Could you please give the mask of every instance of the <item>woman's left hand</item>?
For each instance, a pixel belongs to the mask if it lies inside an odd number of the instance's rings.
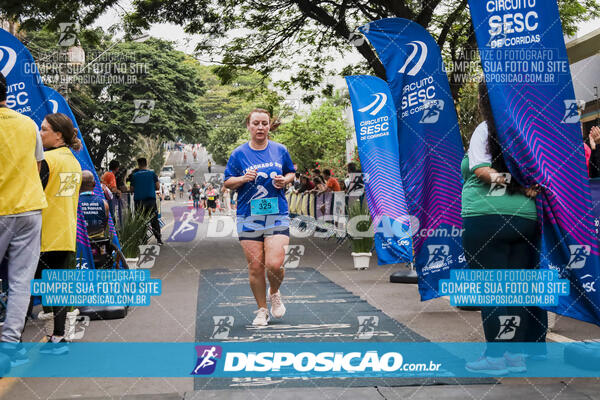
[[[273,178],[273,185],[278,189],[283,189],[285,186],[285,179],[282,175],[278,175]]]
[[[541,187],[537,184],[530,187],[526,188],[525,189],[525,195],[531,198],[535,198],[539,193],[541,189]]]

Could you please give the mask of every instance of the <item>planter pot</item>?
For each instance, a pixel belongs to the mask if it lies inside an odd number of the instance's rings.
[[[351,255],[353,256],[354,264],[355,269],[360,270],[368,269],[370,260],[372,253],[358,253],[352,252]]]
[[[137,264],[139,260],[139,257],[134,257],[136,258],[125,258],[127,265],[129,269],[137,269]]]

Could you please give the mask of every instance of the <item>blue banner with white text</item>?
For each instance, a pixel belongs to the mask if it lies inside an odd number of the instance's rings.
[[[462,245],[462,219],[460,215],[461,207],[462,178],[460,171],[460,164],[464,153],[452,96],[438,46],[434,39],[425,29],[415,22],[400,18],[390,18],[372,22],[360,28],[376,51],[386,70],[388,84],[397,110],[400,168],[409,212],[413,217],[411,221],[416,270],[419,275],[419,289],[422,300],[438,297],[438,280],[449,278],[450,270],[465,267]]]
[[[39,353],[61,345],[53,343],[24,342],[22,346],[29,358],[37,361],[15,367],[6,373],[6,377],[189,377],[210,379],[247,377],[348,378],[357,379],[370,377],[387,378],[436,378],[489,377],[485,372],[471,372],[464,367],[467,362],[477,360],[487,346],[514,353],[537,354],[543,346],[544,360],[528,360],[526,371],[505,370],[505,377],[598,377],[598,369],[595,355],[600,351],[600,343],[589,342],[559,343],[455,343],[407,342],[312,342],[308,348],[305,342],[278,342],[276,347],[267,342],[248,343],[223,341],[206,343],[132,342],[108,342],[70,343],[68,353],[56,358]],[[12,344],[0,343],[0,352]]]
[[[369,178],[365,180],[366,197],[375,230],[374,237],[378,261],[380,265],[412,261],[412,240],[410,234],[410,221],[399,164],[396,109],[387,83],[379,78],[368,76],[350,76],[346,78],[352,103],[358,150],[362,171]]]
[[[536,199],[539,223],[541,227],[540,268],[556,269],[562,278],[570,279],[570,295],[560,298],[558,306],[547,308],[557,313],[600,325],[600,293],[592,288],[600,276],[599,247],[594,228],[594,218],[579,115],[580,102],[575,98],[557,2],[550,0],[535,0],[507,3],[469,0],[469,4],[499,139],[503,149],[504,158],[511,174],[522,186],[540,185],[542,189]]]

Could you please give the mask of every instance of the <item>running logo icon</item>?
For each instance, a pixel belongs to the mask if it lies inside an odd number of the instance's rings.
[[[580,269],[584,267],[586,263],[588,257],[591,251],[591,247],[588,245],[569,245],[570,252],[571,254],[570,259],[566,267],[568,269]]]
[[[443,100],[433,100],[424,104],[424,109],[422,117],[419,123],[428,124],[433,124],[438,122],[441,112],[444,108],[444,104],[445,104]]]
[[[417,62],[409,71],[406,75],[414,76],[419,73],[425,62],[427,58],[428,51],[427,47],[424,42],[420,41],[414,41],[408,43],[412,48],[412,52],[406,60],[403,66],[399,69],[398,73],[404,74],[406,70],[409,65],[415,58],[420,51],[420,56]]]
[[[374,116],[386,105],[387,101],[387,95],[381,92],[373,94],[376,98],[373,102],[364,107],[361,108],[357,111],[363,112],[363,113],[368,111],[372,109],[372,110],[369,114]]]
[[[378,325],[379,320],[379,316],[357,316],[358,320],[358,329],[356,337],[358,339],[368,339],[372,338],[375,332]]]
[[[429,257],[426,265],[424,268],[428,269],[428,270],[441,268],[445,265],[446,258],[449,254],[449,245],[429,245],[427,246],[429,253]]]
[[[491,173],[492,183],[490,188],[486,196],[498,197],[505,195],[507,187],[511,180],[511,173]],[[498,176],[503,176],[505,180],[504,184],[496,182]]]
[[[293,269],[299,266],[300,259],[304,254],[305,249],[304,245],[284,245],[285,256],[283,266],[284,269]]]
[[[227,339],[232,328],[233,328],[234,318],[233,316],[213,316],[214,327],[212,335],[211,334],[211,339]]]
[[[221,346],[196,346],[196,350],[198,357],[196,365],[191,375],[208,375],[213,374],[215,370],[217,365],[217,360],[221,358],[222,354],[222,350]]]
[[[79,183],[81,178],[81,174],[76,172],[71,173],[68,172],[64,173],[59,173],[60,185],[55,197],[72,197],[79,188]]]
[[[0,46],[1,51],[0,56],[0,62],[4,63],[0,71],[6,78],[12,70],[16,63],[17,59],[17,55],[14,49],[6,46]]]
[[[520,316],[498,316],[500,323],[500,327],[498,335],[496,336],[496,340],[510,340],[514,338],[517,329],[520,325]]]
[[[135,113],[130,123],[139,124],[143,124],[149,121],[151,113],[155,106],[155,100],[134,100]]]
[[[561,123],[571,124],[580,122],[580,109],[582,109],[585,104],[585,102],[581,100],[564,100],[565,106],[565,113]]]
[[[153,267],[158,256],[160,252],[160,246],[156,245],[140,245],[139,247],[140,251],[140,255],[139,259],[137,263],[137,267],[143,269],[151,268]]]
[[[62,47],[69,47],[75,45],[77,41],[77,35],[79,31],[79,24],[74,22],[70,22],[68,23],[59,23],[60,36],[58,41],[58,45]]]

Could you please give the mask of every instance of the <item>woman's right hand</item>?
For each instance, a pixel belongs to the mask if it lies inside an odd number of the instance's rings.
[[[244,176],[243,175],[244,181],[245,182],[251,182],[255,180],[257,176],[257,171],[255,170],[248,170]]]

